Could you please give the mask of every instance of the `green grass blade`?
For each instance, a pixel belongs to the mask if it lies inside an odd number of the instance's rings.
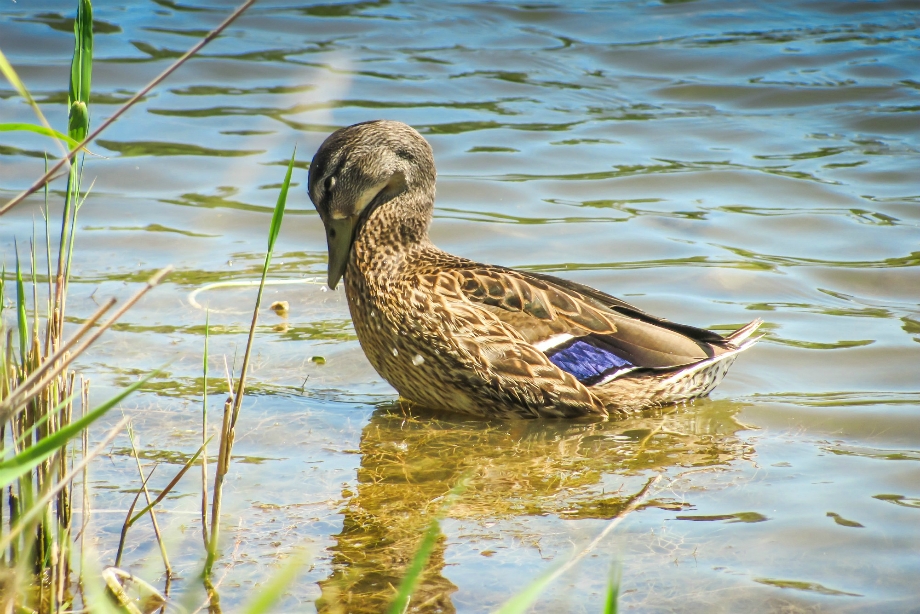
[[[11,384],[10,372],[11,366],[7,364],[7,353],[5,347],[0,347],[0,396],[5,396],[9,394],[9,388]],[[6,330],[4,323],[3,317],[5,302],[5,295],[6,287],[5,283],[6,273],[5,263],[0,269],[0,338],[7,339]],[[2,515],[0,515],[0,521],[2,521]]]
[[[0,53],[0,71],[21,96],[30,106],[37,117],[43,126],[50,131],[54,131],[53,130],[36,102],[20,79],[18,75],[1,50]],[[63,153],[67,154],[67,149],[62,143],[61,148]]]
[[[305,563],[305,556],[302,552],[296,554],[267,582],[258,590],[256,595],[242,610],[243,614],[263,614],[273,611],[272,607],[288,586],[292,583]]]
[[[16,448],[19,448],[33,432],[57,413],[74,399],[76,395],[72,394],[53,408],[52,410],[46,413],[19,436],[16,441]],[[5,451],[10,452],[14,448],[11,448]]]
[[[24,287],[24,284],[18,250],[18,244],[14,241],[14,246],[16,254],[16,281],[17,303],[18,326],[20,350],[20,364],[22,369],[26,368],[28,349],[28,326]]]
[[[552,583],[557,570],[554,568],[540,576],[524,589],[505,602],[494,614],[522,614],[527,611],[545,589]]]
[[[0,123],[0,132],[27,131],[61,140],[67,143],[70,147],[74,147],[80,143],[76,140],[56,130],[39,125],[20,122],[14,122],[12,123]]]
[[[618,610],[618,598],[620,590],[620,586],[622,573],[622,569],[618,561],[612,564],[611,569],[605,605],[604,614],[617,614]]]
[[[11,459],[0,462],[0,489],[11,483],[21,475],[30,470],[64,446],[75,436],[148,381],[160,371],[157,370],[123,390],[107,401],[78,420],[71,423],[26,449]]]
[[[208,420],[208,407],[207,403],[208,385],[209,333],[209,307],[206,311],[206,322],[204,339],[203,360],[202,409],[202,443],[207,444]],[[209,536],[207,520],[208,510],[208,468],[207,447],[205,446],[202,453],[201,460],[201,509],[202,535],[205,547],[209,545]]]
[[[260,283],[257,294],[250,331],[243,359],[243,363],[234,400],[231,422],[231,428],[235,427],[243,398],[257,319],[264,291],[264,286],[271,260],[273,247],[281,227],[296,152],[295,148],[273,213],[268,241],[268,247],[263,266]]]
[[[75,46],[71,69],[71,80],[68,104],[72,106],[74,102],[79,101],[85,105],[89,103],[91,83],[93,47],[92,7],[90,0],[79,0],[77,16],[74,24]]]
[[[410,597],[414,590],[437,541],[440,535],[440,526],[438,520],[434,519],[430,524],[399,587],[397,595],[388,610],[388,614],[402,614],[407,610]]]
[[[0,71],[9,82],[25,100],[32,104],[33,100],[30,94],[7,59],[4,54],[0,50]]]
[[[32,290],[33,302],[33,318],[32,337],[37,340],[39,336],[39,310],[38,287],[36,274],[37,268],[35,250],[35,228],[33,219],[33,235],[30,244],[30,282]]]
[[[439,519],[443,517],[449,508],[468,486],[469,478],[468,474],[461,477],[457,484],[447,494],[439,511],[428,527],[420,545],[415,554],[398,589],[397,595],[388,610],[388,614],[402,614],[407,610],[410,598],[418,582],[436,543],[440,535],[440,528]]]
[[[296,152],[296,146],[295,146],[279,195],[273,214],[268,240],[268,252],[271,253],[280,230],[288,192],[295,160]]]

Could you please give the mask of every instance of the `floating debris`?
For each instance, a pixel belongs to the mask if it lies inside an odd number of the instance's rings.
[[[288,301],[275,301],[270,305],[270,309],[276,313],[280,317],[287,317],[289,310],[289,305]]]

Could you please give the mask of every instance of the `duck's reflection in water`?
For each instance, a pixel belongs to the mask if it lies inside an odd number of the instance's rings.
[[[673,408],[620,422],[484,421],[428,413],[393,403],[376,410],[361,437],[357,492],[345,491],[344,525],[332,549],[333,573],[321,583],[322,597],[316,604],[321,613],[386,611],[432,517],[439,511],[444,495],[465,475],[472,476],[467,489],[448,513],[449,517],[482,520],[551,514],[567,518],[609,518],[616,515],[633,492],[602,493],[605,481],[636,483],[637,491],[645,475],[668,470],[726,464],[746,456],[751,450],[735,434],[744,427],[734,419],[742,405],[723,401],[702,401],[687,408]],[[457,588],[442,575],[446,545],[442,534],[412,597],[410,612],[455,612],[450,596]],[[645,504],[666,505],[660,498]]]

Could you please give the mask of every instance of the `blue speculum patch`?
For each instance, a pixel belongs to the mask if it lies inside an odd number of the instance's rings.
[[[596,345],[587,340],[577,339],[565,347],[558,349],[547,355],[551,362],[561,369],[571,374],[582,383],[589,385],[595,383],[604,376],[617,370],[635,366],[627,360],[619,356],[610,349]]]

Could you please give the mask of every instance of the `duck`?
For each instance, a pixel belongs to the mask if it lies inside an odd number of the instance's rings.
[[[595,288],[553,276],[476,262],[438,249],[429,238],[435,199],[436,169],[432,147],[418,131],[399,121],[373,120],[338,129],[324,140],[309,165],[307,189],[324,227],[328,250],[328,287],[334,290],[344,276],[344,291],[358,340],[371,365],[405,400],[431,410],[441,410],[485,418],[557,418],[620,419],[646,410],[682,403],[707,395],[719,384],[739,353],[749,349],[760,337],[753,336],[762,322],[757,319],[726,336],[657,317]]]

